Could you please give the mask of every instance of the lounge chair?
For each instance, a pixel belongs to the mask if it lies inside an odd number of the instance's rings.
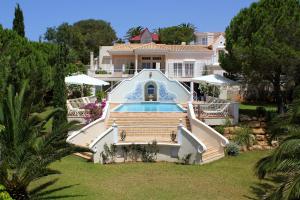
[[[202,110],[202,114],[208,116],[220,116],[224,117],[228,116],[228,108],[230,104],[229,102],[221,105],[223,105],[224,106],[214,109],[216,110],[208,110],[204,109]]]

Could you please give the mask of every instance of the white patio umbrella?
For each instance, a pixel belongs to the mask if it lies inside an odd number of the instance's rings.
[[[214,85],[223,86],[238,85],[238,83],[234,81],[220,75],[216,74],[210,74],[212,75],[207,75],[199,77],[193,78],[192,81],[195,82],[202,82]]]
[[[217,74],[210,74],[212,75],[207,75],[199,77],[196,77],[191,80],[194,82],[201,83],[205,83],[217,86],[227,86],[238,85],[238,83],[232,80]],[[215,90],[215,87],[212,89]]]
[[[82,90],[83,90],[83,85],[101,86],[105,85],[109,85],[109,83],[101,80],[99,79],[94,78],[84,74],[79,74],[77,75],[76,75],[65,77],[65,83],[69,84],[73,84],[80,85],[82,86]]]

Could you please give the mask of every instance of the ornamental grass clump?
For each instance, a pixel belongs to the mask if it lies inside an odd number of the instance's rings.
[[[256,141],[255,136],[253,134],[252,130],[250,128],[245,126],[240,128],[235,131],[235,137],[233,139],[234,142],[243,148],[244,152],[245,151],[249,149],[249,147],[253,146],[253,145]]]

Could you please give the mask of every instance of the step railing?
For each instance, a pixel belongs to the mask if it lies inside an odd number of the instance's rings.
[[[223,151],[223,149],[226,145],[230,144],[229,143],[228,139],[219,133],[214,129],[209,126],[203,122],[196,118],[194,110],[193,105],[194,104],[190,103],[188,105],[188,115],[191,127],[192,132],[199,138],[200,138],[206,142],[216,147],[220,147],[220,151]]]
[[[110,86],[109,88],[105,90],[105,94],[108,94],[110,92],[123,81],[121,80],[118,81]]]
[[[185,83],[186,82],[181,82],[182,86],[183,84],[185,88],[186,87],[187,90],[190,91],[191,91],[190,86]],[[193,100],[196,101],[198,100],[197,93],[196,91],[193,91]]]
[[[86,144],[90,144],[92,140],[94,140],[98,133],[104,132],[106,130],[105,121],[105,120],[109,118],[110,112],[110,103],[108,102],[106,102],[106,106],[104,107],[102,117],[90,123],[79,130],[77,131],[72,132],[70,136],[67,138],[67,142],[77,145],[82,146],[86,146]]]

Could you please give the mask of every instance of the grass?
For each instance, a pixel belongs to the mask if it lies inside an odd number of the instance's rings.
[[[272,113],[275,113],[277,109],[276,105],[272,104],[253,104],[241,103],[239,106],[240,115],[241,114],[243,114],[251,116],[255,116],[257,115],[256,110],[257,107],[261,106],[265,108],[267,112],[268,111]]]
[[[82,200],[105,199],[113,200],[116,199],[128,199],[132,200],[137,199],[200,199],[208,200],[241,199],[248,199],[247,197],[254,197],[249,187],[260,182],[253,174],[253,167],[256,161],[268,154],[268,152],[258,151],[244,153],[237,157],[227,157],[215,162],[204,165],[179,165],[172,163],[137,163],[104,165],[89,163],[75,156],[70,156],[59,162],[54,163],[51,168],[61,171],[63,175],[52,175],[32,185],[36,185],[55,178],[60,178],[53,188],[70,185],[74,185],[66,190],[58,191],[54,195],[80,195],[71,199]]]
[[[277,107],[276,109],[276,105],[270,104],[247,104],[241,103],[239,108],[242,110],[256,110],[256,108],[260,106],[265,107],[266,110],[269,111],[276,111]]]

